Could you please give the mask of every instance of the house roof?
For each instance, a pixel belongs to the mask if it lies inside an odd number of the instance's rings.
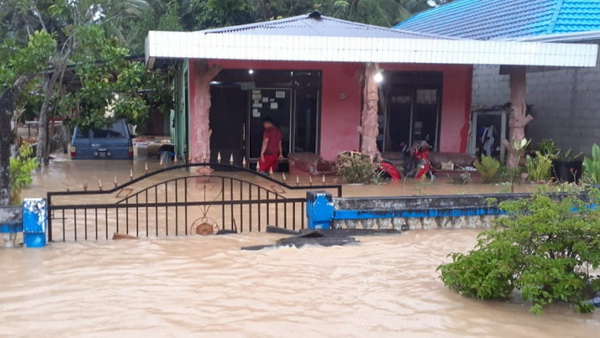
[[[427,33],[411,33],[334,19],[313,13],[303,16],[255,24],[192,32],[149,31],[146,41],[146,60],[150,68],[156,59],[217,59],[283,61],[383,63],[458,64],[490,64],[536,66],[592,67],[596,65],[598,46],[582,44],[574,45],[564,44],[503,41],[482,41],[462,39],[450,39],[446,37]]]
[[[474,39],[505,39],[531,37],[600,30],[600,0],[458,0],[415,15],[394,27],[401,30],[434,34],[443,34],[456,37]]]
[[[222,33],[257,35],[316,36],[345,37],[415,38],[430,38],[435,37],[441,39],[456,39],[438,35],[404,31],[400,29],[395,29],[353,22],[334,18],[321,15],[319,12],[314,12],[307,15],[296,16],[282,19],[242,25],[200,31],[206,34],[224,34]]]

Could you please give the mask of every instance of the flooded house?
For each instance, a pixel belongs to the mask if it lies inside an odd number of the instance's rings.
[[[146,58],[149,69],[173,63],[177,65],[176,92],[176,107],[172,117],[172,129],[176,151],[183,159],[194,162],[213,160],[220,154],[225,159],[256,161],[260,151],[262,132],[262,119],[267,116],[274,120],[283,133],[283,155],[300,152],[316,153],[328,160],[334,160],[340,151],[359,150],[370,155],[380,152],[398,152],[402,143],[410,144],[425,140],[438,152],[463,153],[468,150],[471,119],[473,71],[475,65],[504,65],[513,78],[513,100],[524,102],[524,75],[527,67],[593,67],[596,63],[597,46],[531,42],[485,41],[452,37],[440,32],[433,34],[373,26],[331,18],[316,12],[306,15],[246,25],[192,32],[149,31],[146,43]]]

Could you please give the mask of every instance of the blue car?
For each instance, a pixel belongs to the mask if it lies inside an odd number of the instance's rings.
[[[71,159],[133,159],[133,152],[132,135],[127,125],[123,120],[119,120],[111,125],[109,125],[104,128],[96,130],[82,130],[78,127],[74,128],[70,151]]]

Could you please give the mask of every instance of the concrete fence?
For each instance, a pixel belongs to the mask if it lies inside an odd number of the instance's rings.
[[[458,229],[463,228],[488,228],[492,226],[495,218],[503,214],[497,204],[503,201],[529,197],[530,194],[465,195],[441,196],[407,196],[372,198],[336,198],[325,192],[308,192],[307,197],[307,211],[308,227],[312,229],[354,229],[358,228],[369,229],[394,229],[398,230],[450,228]]]

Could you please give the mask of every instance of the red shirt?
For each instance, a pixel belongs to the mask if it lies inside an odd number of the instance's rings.
[[[275,127],[270,127],[272,128],[265,129],[263,133],[263,140],[268,139],[267,147],[263,155],[279,155],[279,144],[282,140],[282,135],[280,131]]]

